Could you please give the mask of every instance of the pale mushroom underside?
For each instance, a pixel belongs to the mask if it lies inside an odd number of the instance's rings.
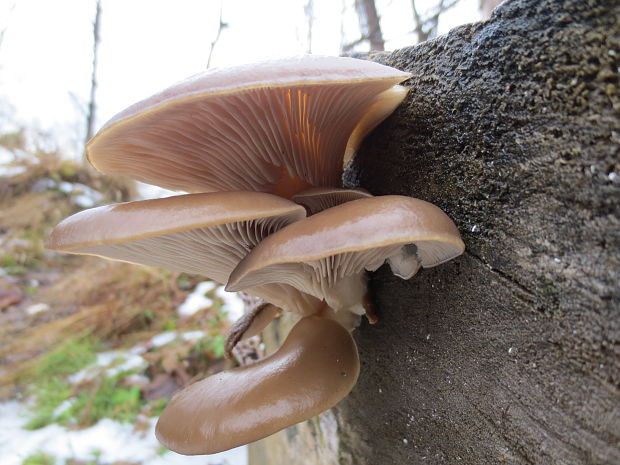
[[[296,219],[294,215],[286,216],[262,218],[245,222],[238,222],[204,228],[199,228],[158,236],[154,236],[132,241],[110,244],[88,245],[67,251],[73,253],[93,255],[105,258],[182,272],[201,275],[225,285],[231,272],[243,257],[265,237]],[[266,285],[244,288],[249,293],[290,311],[300,314],[310,314],[319,303],[284,283],[277,281]]]
[[[71,253],[87,254],[175,271],[198,274],[225,284],[230,273],[242,258],[265,237],[290,223],[290,217],[267,217],[244,222],[236,222],[202,228],[191,229],[174,233],[148,237],[137,240],[110,244],[88,245],[70,250]]]
[[[277,282],[287,284],[316,297],[321,298],[329,294],[331,289],[348,276],[360,274],[366,270],[373,271],[379,268],[388,258],[398,255],[403,247],[411,243],[404,241],[399,243],[369,248],[361,251],[354,251],[331,255],[321,258],[304,262],[285,262],[272,264],[263,268],[256,269],[240,277],[234,276],[234,282],[229,282],[229,290],[235,290]],[[432,267],[451,260],[462,253],[462,247],[456,243],[452,244],[437,240],[415,241],[416,247],[415,253],[409,259],[414,260],[422,267]]]
[[[406,93],[395,85],[403,77],[327,84],[304,84],[295,86],[250,88],[224,95],[196,94],[177,101],[171,101],[112,124],[100,132],[88,145],[89,160],[99,170],[105,173],[127,175],[137,180],[174,190],[194,192],[244,190],[270,192],[287,197],[309,186],[340,186],[344,154],[354,152],[361,141],[360,134],[365,134],[394,110]],[[366,114],[372,106],[378,107],[379,115],[369,118]],[[357,134],[352,141],[355,147],[347,146],[352,133]]]

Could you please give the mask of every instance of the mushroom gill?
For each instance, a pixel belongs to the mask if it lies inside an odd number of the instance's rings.
[[[174,190],[194,192],[246,190],[268,192],[289,198],[297,192],[312,186],[340,186],[345,153],[350,156],[366,133],[387,116],[404,97],[407,90],[388,91],[408,77],[407,73],[372,62],[339,57],[308,56],[226,69],[214,69],[188,79],[128,108],[109,121],[87,145],[88,158],[95,168],[104,173],[127,175],[137,180]]]
[[[287,225],[305,217],[304,208],[285,199],[269,194],[253,192],[222,192],[218,193],[189,194],[165,198],[122,203],[82,211],[64,220],[54,228],[46,244],[48,248],[69,253],[91,255],[177,271],[199,274],[223,284],[227,282],[230,273],[242,258],[266,236]],[[319,304],[316,300],[282,283],[249,289],[248,291],[278,306],[303,315],[310,313]]]
[[[381,196],[364,198],[341,204],[294,223],[267,237],[243,259],[231,274],[227,286],[227,290],[237,290],[273,282],[285,283],[326,302],[335,311],[347,310],[363,315],[366,290],[364,271],[377,269],[389,258],[401,276],[411,277],[419,267],[433,267],[463,253],[464,245],[456,227],[447,215],[433,204],[417,199],[401,196]]]

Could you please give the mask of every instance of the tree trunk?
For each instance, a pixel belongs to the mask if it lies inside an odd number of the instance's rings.
[[[509,0],[498,7],[490,21],[461,27],[443,37],[373,59],[411,72],[410,93],[403,105],[368,137],[345,178],[350,186],[363,186],[375,195],[398,194],[421,198],[439,205],[456,221],[468,249],[460,259],[421,272],[409,281],[398,280],[385,266],[370,275],[370,289],[381,320],[374,327],[364,323],[355,333],[362,363],[361,378],[351,394],[333,410],[339,433],[330,446],[316,430],[319,419],[295,426],[269,440],[283,445],[277,458],[251,464],[377,465],[382,464],[620,464],[620,102],[618,68],[620,61],[620,4],[615,0]],[[306,447],[303,459],[296,459],[301,433]],[[252,454],[266,453],[262,442],[251,446]],[[326,461],[326,447],[339,458]]]
[[[383,51],[385,47],[384,41],[381,29],[380,22],[375,3],[375,0],[356,0],[355,5],[359,20],[361,34],[363,38],[369,42],[371,52],[372,51]]]
[[[97,0],[96,3],[95,17],[93,23],[93,53],[91,73],[91,81],[89,99],[86,114],[86,127],[84,145],[93,137],[96,114],[96,99],[97,83],[98,61],[98,53],[100,41],[101,6],[101,0]]]

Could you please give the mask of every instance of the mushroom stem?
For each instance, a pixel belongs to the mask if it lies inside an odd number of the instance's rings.
[[[343,311],[347,310],[358,315],[364,315],[366,311],[363,305],[364,297],[367,292],[367,280],[364,270],[344,277],[338,280],[329,287],[324,285],[321,291],[324,296],[328,306],[332,308],[337,312]]]
[[[261,439],[282,429],[310,418],[332,407],[348,394],[356,383],[359,373],[359,359],[356,345],[350,334],[341,325],[330,319],[313,316],[301,319],[293,328],[280,348],[271,355],[260,361],[250,365],[220,372],[190,386],[174,396],[160,417],[156,429],[157,438],[168,448],[179,453],[189,455],[216,453]]]
[[[225,354],[227,358],[232,359],[232,351],[238,342],[258,334],[276,318],[281,311],[278,307],[269,303],[264,303],[257,306],[237,320],[232,326],[229,331],[225,343]]]
[[[409,279],[416,274],[421,266],[421,262],[417,255],[417,248],[415,244],[406,244],[397,251],[397,253],[387,258],[387,261],[394,275],[406,280]]]

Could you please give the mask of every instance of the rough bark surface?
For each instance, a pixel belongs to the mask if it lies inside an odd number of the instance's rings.
[[[398,280],[384,267],[371,275],[370,288],[381,320],[374,327],[364,323],[355,333],[362,362],[360,381],[349,397],[334,409],[338,423],[339,465],[432,464],[620,464],[620,141],[620,3],[616,0],[509,0],[496,9],[490,21],[461,27],[438,39],[373,59],[411,72],[410,93],[403,105],[367,139],[346,176],[347,185],[364,187],[375,195],[400,194],[421,198],[439,205],[456,221],[468,249],[464,255],[453,262],[421,272],[409,281]],[[290,449],[290,456],[251,465],[290,463],[297,452]],[[304,463],[323,463],[307,455]]]

